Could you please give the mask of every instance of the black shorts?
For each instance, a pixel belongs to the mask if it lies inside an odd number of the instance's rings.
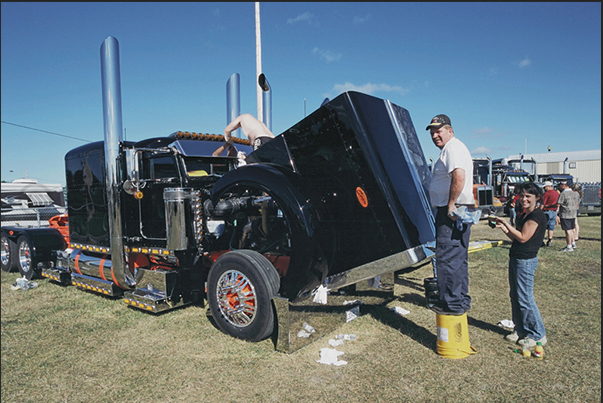
[[[562,229],[563,230],[567,231],[568,230],[573,230],[575,227],[575,218],[560,218],[560,225]]]
[[[253,149],[254,151],[258,149],[261,146],[265,144],[273,139],[273,137],[263,136],[256,138],[253,143]]]

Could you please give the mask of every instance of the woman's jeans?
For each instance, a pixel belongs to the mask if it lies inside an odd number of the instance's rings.
[[[515,330],[520,338],[529,337],[536,341],[542,339],[545,335],[545,328],[538,308],[535,302],[533,292],[535,272],[538,264],[538,258],[526,259],[517,259],[510,256],[509,265],[509,275],[510,295],[512,310],[512,319],[515,325]]]

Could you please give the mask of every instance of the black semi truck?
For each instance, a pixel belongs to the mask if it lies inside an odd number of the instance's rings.
[[[40,276],[59,283],[108,296],[120,296],[128,306],[155,313],[189,304],[207,301],[213,318],[224,333],[254,342],[272,335],[277,318],[272,305],[274,297],[298,302],[311,296],[319,286],[335,289],[428,260],[435,237],[434,219],[426,192],[431,176],[408,111],[390,102],[357,92],[344,92],[254,152],[246,139],[235,138],[236,149],[249,153],[244,165],[235,157],[212,155],[224,143],[221,135],[181,132],[136,142],[122,140],[118,52],[116,39],[109,37],[101,48],[105,139],[70,150],[65,157],[69,234],[66,238],[55,228],[28,229],[3,226],[1,240],[2,270],[18,270],[28,279]]]

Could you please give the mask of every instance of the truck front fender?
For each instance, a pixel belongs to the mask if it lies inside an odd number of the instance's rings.
[[[248,164],[229,172],[217,181],[212,190],[211,198],[213,203],[217,204],[220,199],[243,196],[248,188],[256,193],[264,192],[275,201],[282,213],[288,225],[290,245],[290,259],[288,267],[281,281],[281,289],[287,297],[293,300],[306,297],[308,292],[321,283],[327,275],[328,269],[323,251],[317,240],[318,215],[316,209],[303,194],[303,188],[300,181],[293,172],[265,164]]]
[[[272,166],[264,164],[248,164],[229,172],[217,181],[212,190],[211,198],[214,204],[223,196],[225,192],[248,187],[259,189],[267,193],[276,201],[288,220],[292,230],[298,229],[304,232],[308,238],[313,238],[315,226],[314,208],[307,200],[294,184],[296,181],[294,173],[290,173]]]

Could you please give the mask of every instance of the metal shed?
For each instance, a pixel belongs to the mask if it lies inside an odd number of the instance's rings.
[[[571,174],[574,178],[575,182],[601,182],[601,149],[597,150],[556,152],[533,154],[528,154],[524,155],[524,160],[534,159],[537,164],[536,168],[537,172],[530,172],[540,175],[549,174],[564,173]],[[521,159],[521,154],[508,156],[508,159],[517,160]],[[525,165],[524,169],[530,170],[531,167]]]

